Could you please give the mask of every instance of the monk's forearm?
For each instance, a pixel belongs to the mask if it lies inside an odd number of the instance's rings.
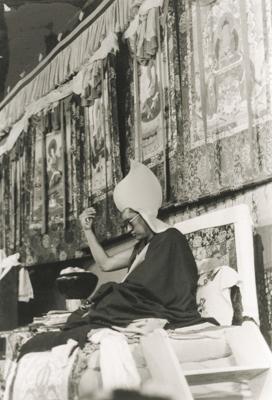
[[[100,268],[105,272],[118,270],[128,267],[130,258],[132,253],[132,247],[126,249],[110,257],[99,243],[94,233],[91,228],[87,229],[85,227],[84,231],[92,254],[95,261]]]
[[[109,257],[103,248],[99,243],[92,229],[87,229],[89,230],[84,230],[85,235],[87,239],[92,255],[96,263],[102,268],[108,263],[109,259]]]

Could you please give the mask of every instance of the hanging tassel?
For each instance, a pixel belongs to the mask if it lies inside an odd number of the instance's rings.
[[[12,153],[12,158],[10,161],[10,173],[11,179],[10,192],[11,190],[10,197],[10,214],[11,218],[9,222],[10,222],[10,246],[12,251],[14,251],[16,247],[16,194],[16,185],[17,165],[16,160],[14,155],[15,151],[13,148]]]
[[[71,165],[72,187],[72,208],[74,215],[75,218],[78,218],[79,213],[78,212],[77,196],[78,190],[77,174],[76,155],[78,149],[77,145],[76,134],[76,128],[77,130],[76,123],[76,105],[74,99],[73,100],[71,106],[72,123],[71,130]]]
[[[42,129],[42,226],[41,233],[44,234],[47,232],[48,224],[48,199],[47,180],[47,172],[46,151],[46,133],[45,129]],[[44,116],[42,116],[42,119],[44,119]]]
[[[168,198],[168,171],[167,148],[167,139],[166,134],[167,134],[165,126],[164,114],[165,110],[164,95],[163,83],[162,62],[162,52],[161,37],[160,24],[160,20],[159,7],[156,10],[156,22],[158,46],[157,60],[157,64],[159,72],[159,90],[160,100],[161,114],[160,112],[161,118],[162,139],[163,143],[163,160],[164,182],[164,198],[167,202]]]
[[[10,154],[5,154],[4,157],[3,161],[4,169],[4,191],[3,195],[4,199],[4,225],[5,229],[4,242],[4,250],[5,250],[7,254],[10,246],[10,214],[11,216],[10,207],[10,201],[9,203],[10,193],[11,179],[10,168],[11,158]]]
[[[79,203],[80,213],[84,210],[85,206],[85,202],[86,192],[85,188],[86,186],[86,164],[85,160],[86,144],[86,140],[85,119],[85,112],[84,108],[81,103],[81,99],[80,101],[79,108],[79,143],[80,165],[79,173],[80,185],[80,199],[79,197],[80,202]]]
[[[20,242],[20,246],[24,245],[23,244],[22,238],[26,232],[26,203],[28,194],[27,189],[27,173],[28,175],[27,166],[27,151],[28,151],[25,146],[27,133],[28,132],[24,131],[21,142],[21,149],[22,153],[21,158],[21,175],[22,183],[21,210],[21,231]]]
[[[4,186],[5,188],[4,181],[4,174],[3,157],[1,157],[0,164],[0,207],[1,205],[0,212],[1,223],[0,225],[2,228],[0,233],[1,237],[1,248],[4,249],[5,247],[5,221],[4,217],[5,213],[4,200]]]
[[[19,139],[18,147],[18,157],[16,162],[17,166],[17,186],[16,207],[16,250],[19,249],[21,241],[21,209],[22,205],[21,198],[22,183],[21,178],[22,180],[21,171],[21,139]]]
[[[62,184],[63,206],[63,228],[66,229],[67,227],[67,219],[68,221],[67,214],[67,169],[66,171],[67,163],[66,137],[65,126],[64,105],[64,101],[61,101],[58,110],[60,113],[60,128],[61,132],[62,154]]]
[[[207,114],[206,99],[205,76],[205,70],[204,59],[203,46],[202,44],[203,38],[201,22],[201,12],[199,0],[197,0],[196,7],[196,16],[197,24],[196,22],[197,30],[197,43],[199,58],[199,64],[200,84],[200,88],[201,104],[203,124],[204,131],[205,143],[207,146]]]
[[[64,112],[65,126],[66,148],[66,180],[67,188],[66,192],[67,200],[67,222],[73,209],[73,198],[72,189],[73,185],[72,170],[72,165],[71,134],[72,134],[71,129],[71,96],[67,97],[69,98],[64,99]]]
[[[91,205],[90,201],[92,192],[91,189],[91,181],[92,177],[91,170],[91,149],[90,136],[91,128],[90,130],[89,111],[89,107],[87,106],[88,107],[84,107],[84,112],[85,134],[85,143],[84,150],[85,166],[86,170],[85,175],[84,199],[84,205],[83,203],[84,208],[91,206]]]
[[[28,164],[28,171],[26,172],[30,173],[27,175],[28,183],[29,202],[28,207],[26,211],[26,215],[27,215],[29,211],[29,222],[33,221],[34,199],[34,188],[35,172],[36,144],[36,140],[37,132],[36,134],[37,127],[35,126],[34,128],[34,122],[32,117],[32,119],[31,126],[29,134],[31,143],[31,150],[29,156],[28,158],[27,156]]]
[[[134,117],[135,119],[134,124],[135,130],[134,128],[135,134],[135,158],[140,162],[144,161],[143,160],[142,135],[141,124],[141,119],[140,106],[139,83],[138,71],[137,50],[136,39],[134,36],[133,41],[134,41],[133,46],[134,47],[133,52],[133,71],[134,93]],[[137,152],[137,157],[136,155]]]
[[[104,138],[104,152],[105,172],[105,187],[106,207],[106,218],[105,222],[106,230],[108,227],[109,219],[108,198],[108,184],[107,163],[107,131],[106,127],[105,106],[105,78],[104,73],[103,60],[101,60],[101,100],[102,120],[102,134]]]

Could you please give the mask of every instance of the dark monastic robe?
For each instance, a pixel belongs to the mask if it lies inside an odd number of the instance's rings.
[[[41,351],[66,342],[69,337],[78,340],[80,345],[84,344],[88,332],[93,328],[108,327],[113,325],[125,327],[135,319],[146,318],[161,318],[169,320],[167,328],[184,327],[208,321],[201,317],[197,310],[196,297],[198,274],[197,267],[192,253],[184,235],[174,228],[170,228],[162,233],[155,234],[150,243],[144,259],[128,276],[123,283],[110,282],[101,286],[92,298],[92,303],[88,312],[75,312],[69,320],[64,331],[59,333],[48,333],[35,336],[22,348],[22,354],[31,351]],[[216,323],[213,319],[209,321]]]

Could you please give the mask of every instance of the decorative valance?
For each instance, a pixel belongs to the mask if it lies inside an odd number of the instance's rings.
[[[0,131],[9,131],[7,139],[0,148],[0,155],[10,150],[23,130],[27,128],[28,120],[31,116],[49,108],[55,103],[68,96],[72,93],[83,94],[88,82],[95,79],[96,72],[100,67],[100,60],[106,58],[107,54],[118,49],[118,45],[116,33],[125,31],[130,20],[134,17],[133,21],[123,36],[129,41],[134,50],[133,40],[137,37],[136,52],[138,60],[144,60],[154,56],[158,48],[156,18],[156,8],[163,6],[165,0],[104,0],[101,5],[68,36],[56,46],[53,50],[34,70],[18,83],[0,105]],[[66,82],[73,75],[73,79]]]
[[[0,130],[4,130],[11,126],[22,117],[26,110],[27,106],[37,101],[60,85],[67,81],[72,75],[78,72],[100,46],[104,38],[113,33],[123,32],[126,28],[131,18],[131,10],[132,0],[104,0],[89,17],[88,17],[69,35],[56,46],[52,51],[34,70],[18,83],[0,105]]]
[[[61,100],[67,97],[73,93],[78,94],[83,94],[90,81],[93,81],[97,67],[101,64],[101,60],[105,60],[109,53],[115,53],[118,49],[118,42],[116,34],[111,33],[102,41],[101,45],[88,62],[82,68],[74,78],[65,84],[47,94],[36,101],[33,102],[26,107],[24,116],[14,124],[10,131],[4,144],[0,148],[0,156],[6,152],[12,149],[12,148],[19,137],[23,130],[27,131],[28,121],[30,117],[41,112],[41,111],[45,112],[49,109],[53,108]]]

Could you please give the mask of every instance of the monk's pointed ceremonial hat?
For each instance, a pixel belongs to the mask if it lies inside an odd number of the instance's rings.
[[[158,233],[164,231],[169,228],[169,226],[157,218],[159,208],[161,207],[163,198],[162,193],[162,189],[159,180],[151,170],[143,164],[137,161],[131,160],[130,170],[127,176],[120,181],[115,188],[113,194],[114,201],[116,206],[120,212],[127,208],[132,209],[140,214],[155,233]]]

